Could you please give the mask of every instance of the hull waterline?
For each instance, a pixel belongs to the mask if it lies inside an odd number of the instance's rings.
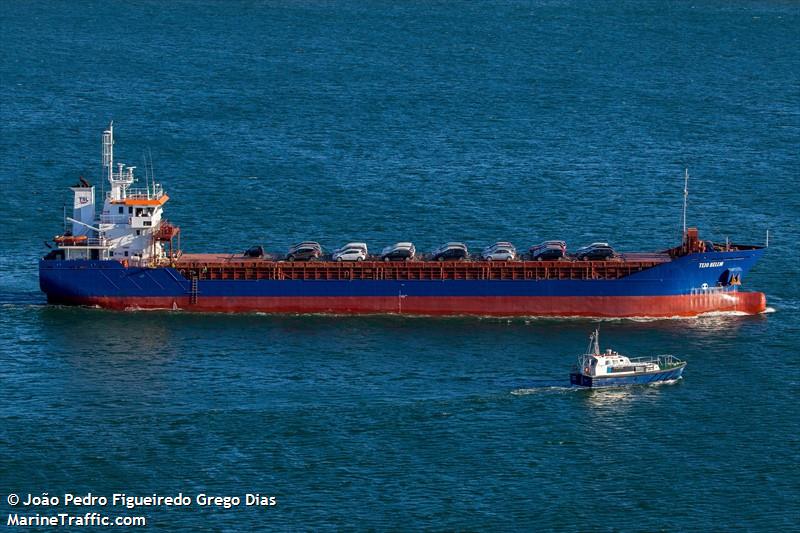
[[[582,387],[593,388],[600,388],[635,385],[643,385],[657,383],[670,382],[681,379],[685,364],[678,367],[661,371],[635,375],[612,377],[594,377],[573,373],[570,377],[571,384]]]
[[[308,314],[318,313],[350,315],[377,314],[424,315],[433,316],[464,315],[491,316],[624,317],[650,317],[654,318],[687,317],[716,312],[755,314],[763,312],[766,308],[765,294],[756,292],[733,292],[714,295],[656,296],[540,297],[414,297],[410,296],[392,297],[260,297],[198,297],[193,300],[190,296],[174,297],[50,297],[49,302],[56,304],[94,306],[116,310],[163,309],[203,312],[220,312],[235,313],[248,312]]]

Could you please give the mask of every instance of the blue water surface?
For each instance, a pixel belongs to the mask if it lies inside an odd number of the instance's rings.
[[[278,498],[273,508],[98,510],[106,514],[145,514],[152,531],[374,529],[647,531],[796,530],[800,519],[798,381],[800,191],[800,6],[789,1],[449,2],[311,2],[6,1],[0,5],[0,518],[6,525],[8,493],[263,494]],[[669,351],[689,361],[684,379],[673,385],[599,391],[567,389],[569,368],[598,323],[586,320],[291,316],[116,312],[48,307],[38,290],[36,261],[46,250],[42,242],[61,232],[68,187],[81,175],[101,186],[100,134],[113,118],[117,159],[144,169],[145,153],[171,198],[166,216],[181,227],[185,251],[240,251],[256,243],[277,251],[300,239],[317,239],[328,249],[350,240],[366,240],[374,250],[397,240],[413,240],[422,251],[448,240],[464,240],[473,250],[497,239],[511,239],[521,248],[548,238],[565,238],[571,247],[605,239],[621,250],[662,250],[680,239],[683,172],[691,172],[688,219],[706,238],[763,244],[770,229],[770,249],[744,282],[744,289],[765,291],[771,312],[755,317],[716,316],[687,320],[601,322],[602,343],[636,356]]]

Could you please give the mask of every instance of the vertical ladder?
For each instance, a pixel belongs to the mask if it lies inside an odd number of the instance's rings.
[[[190,304],[197,304],[198,292],[198,277],[194,274],[191,279],[191,285]]]

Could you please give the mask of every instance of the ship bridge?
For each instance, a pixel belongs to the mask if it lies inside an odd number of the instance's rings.
[[[173,245],[173,239],[179,236],[180,229],[163,219],[163,207],[169,199],[161,184],[155,182],[152,172],[145,179],[145,188],[133,188],[137,180],[133,173],[136,167],[114,162],[113,121],[103,134],[102,161],[110,189],[105,195],[102,211],[98,215],[95,210],[95,188],[81,177],[80,183],[72,188],[75,196],[73,217],[68,219],[72,224],[72,230],[54,238],[61,256],[67,259],[117,259],[127,264],[151,265],[176,257],[181,253]]]

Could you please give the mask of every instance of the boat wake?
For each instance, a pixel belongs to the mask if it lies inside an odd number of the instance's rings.
[[[701,321],[710,318],[726,318],[754,316],[752,313],[737,311],[712,311],[692,316],[682,316],[678,315],[674,316],[648,317],[649,316],[631,317],[619,317],[599,318],[596,320],[605,321],[621,321],[644,322],[667,321],[673,321],[677,320],[686,321]]]
[[[525,387],[516,388],[509,393],[515,396],[521,396],[551,392],[598,391],[622,391],[640,388],[647,388],[676,385],[682,381],[683,377],[675,379],[645,383],[622,385],[606,386],[584,387],[570,384],[569,381],[557,380],[551,380],[533,381]]]
[[[517,396],[527,395],[548,392],[557,392],[581,390],[581,388],[570,384],[569,380],[534,380],[523,387],[512,390],[510,394]]]

